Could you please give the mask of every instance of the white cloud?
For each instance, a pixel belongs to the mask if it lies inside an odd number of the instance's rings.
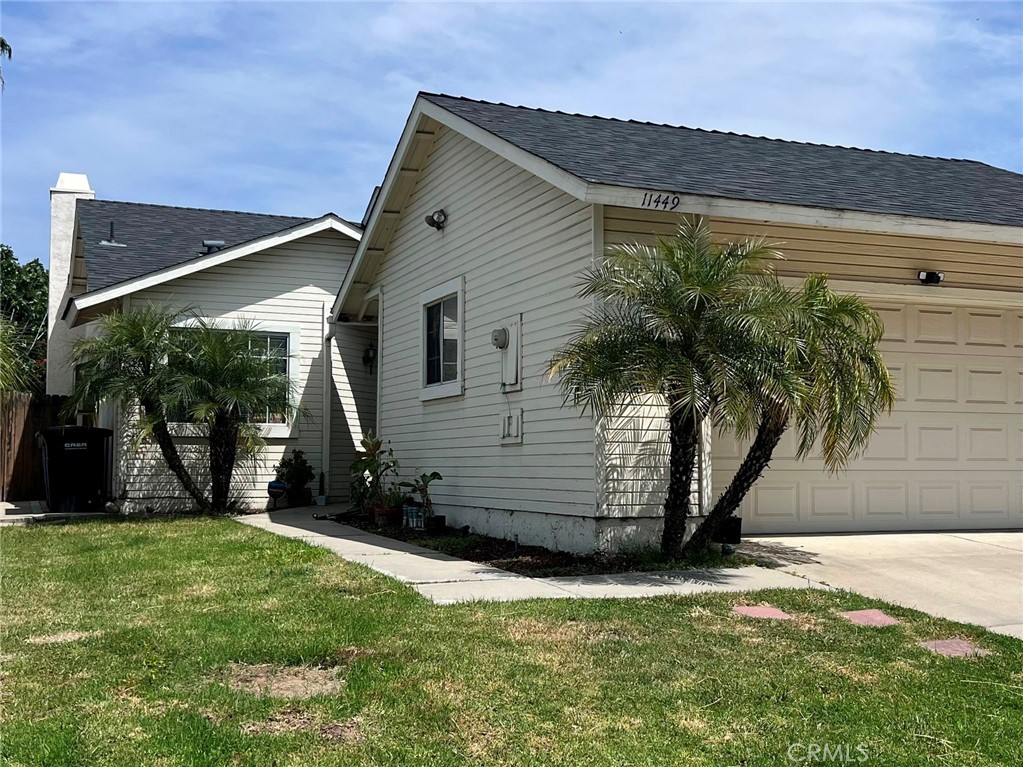
[[[1022,169],[1020,7],[832,4],[475,5],[463,3],[390,5],[318,4],[6,4],[4,33],[16,48],[4,97],[3,236],[22,258],[44,255],[47,239],[47,190],[61,170],[87,172],[101,197],[315,215],[329,209],[357,219],[386,166],[417,90],[424,89],[521,104],[805,140],[944,155],[968,155]]]

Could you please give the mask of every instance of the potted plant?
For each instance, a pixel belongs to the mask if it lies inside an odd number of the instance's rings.
[[[285,482],[287,486],[286,495],[290,506],[307,505],[311,504],[311,492],[306,485],[314,478],[315,474],[311,466],[305,458],[305,452],[294,448],[290,457],[284,458],[274,467],[278,480]]]
[[[425,513],[421,503],[411,496],[408,496],[405,501],[403,512],[404,514],[404,523],[406,527],[419,530],[425,528]]]
[[[361,441],[362,449],[351,466],[351,480],[350,500],[353,511],[365,513],[375,522],[378,510],[385,513],[388,508],[388,488],[387,479],[398,471],[398,462],[393,455],[393,450],[370,431]],[[399,503],[399,523],[401,504]]]
[[[401,481],[400,485],[411,489],[413,493],[419,496],[418,505],[422,511],[423,527],[429,532],[441,532],[446,526],[446,517],[442,515],[435,515],[429,489],[430,483],[444,479],[437,471],[428,474],[424,473],[418,477],[411,480]]]
[[[383,492],[380,502],[373,507],[372,513],[375,524],[379,527],[396,527],[402,524],[403,507],[407,495],[396,485],[392,485]]]

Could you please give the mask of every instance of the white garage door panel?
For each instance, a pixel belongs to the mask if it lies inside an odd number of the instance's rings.
[[[1023,311],[973,307],[878,305],[887,328],[882,348],[899,395],[893,415],[882,420],[866,452],[841,475],[829,476],[819,460],[795,461],[796,435],[785,434],[768,471],[742,504],[745,533],[833,532],[879,530],[973,529],[1023,527]],[[716,491],[720,492],[737,467],[743,449],[726,435],[714,442],[713,469]]]

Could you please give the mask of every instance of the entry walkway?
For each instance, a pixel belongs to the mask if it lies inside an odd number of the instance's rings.
[[[486,565],[468,561],[327,520],[314,520],[312,508],[300,508],[237,517],[239,522],[330,550],[346,560],[364,565],[409,584],[437,604],[449,604],[474,600],[503,601],[539,598],[630,598],[711,592],[734,592],[773,588],[811,588],[820,586],[807,579],[772,569],[755,567],[545,578],[530,578]],[[341,511],[341,507],[320,507],[317,512]]]

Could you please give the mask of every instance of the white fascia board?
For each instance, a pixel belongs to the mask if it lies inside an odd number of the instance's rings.
[[[421,98],[417,98],[389,164],[379,191],[376,196],[362,237],[340,287],[330,311],[330,322],[336,322],[342,306],[356,281],[356,276],[360,272],[365,256],[366,249],[379,222],[381,214],[386,207],[390,193],[421,119]]]
[[[585,198],[587,186],[585,181],[526,151],[433,103],[422,97],[418,97],[414,105],[389,166],[374,208],[366,227],[365,233],[332,307],[331,316],[335,321],[358,278],[365,254],[382,211],[386,208],[391,189],[403,163],[413,137],[422,119],[427,117],[457,132],[498,155],[580,200]]]
[[[599,184],[589,184],[585,196],[585,202],[640,209],[661,210],[643,204],[645,198],[650,199],[649,195],[667,195],[680,197],[676,211],[702,215],[761,221],[768,223],[786,223],[827,228],[856,230],[890,234],[950,238],[1016,245],[1023,245],[1023,227],[965,222],[792,205],[779,203],[757,202],[679,193],[661,189],[623,187]]]
[[[422,103],[422,113],[470,139],[498,155],[580,200],[585,200],[588,186],[584,180],[517,146],[425,99],[419,99]]]
[[[838,293],[858,295],[862,298],[873,301],[882,301],[900,304],[929,304],[967,306],[979,306],[995,308],[1018,308],[1023,306],[1023,294],[1018,292],[968,288],[947,287],[940,285],[931,285],[884,283],[850,280],[829,280],[828,285]],[[803,278],[780,276],[782,283],[790,287],[799,287],[803,282]]]
[[[357,241],[361,240],[363,233],[334,214],[327,214],[319,218],[267,236],[190,260],[184,263],[149,273],[138,278],[122,282],[109,287],[75,297],[69,308],[69,316],[74,317],[79,311],[116,298],[150,288],[181,277],[232,261],[242,257],[278,246],[327,230],[337,231]]]

